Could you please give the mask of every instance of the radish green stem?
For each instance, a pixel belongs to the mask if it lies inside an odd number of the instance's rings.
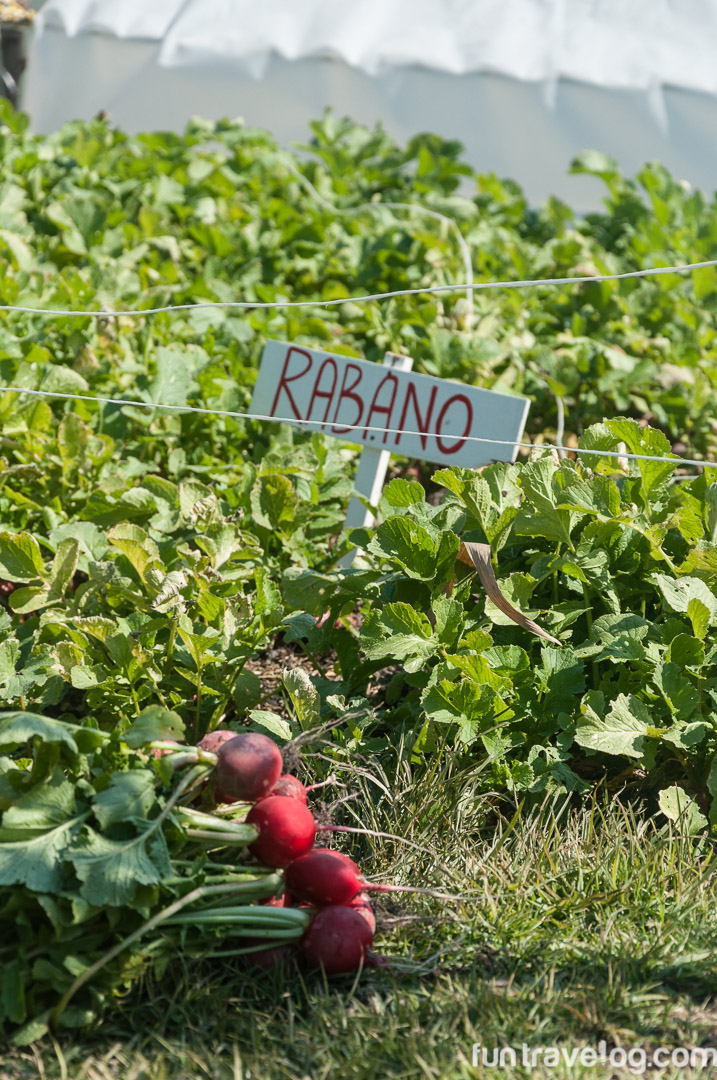
[[[201,869],[214,869],[237,874],[246,874],[252,877],[256,877],[268,875],[273,875],[277,872],[271,868],[260,866],[247,866],[231,863],[223,863],[207,859],[202,862]],[[202,856],[198,855],[195,859],[174,859],[173,864],[177,866],[194,866]]]
[[[170,765],[176,769],[188,764],[200,762],[210,767],[215,767],[217,759],[216,754],[203,750],[198,747],[187,748],[177,747],[175,743],[164,740],[156,740],[145,745],[150,749],[168,750],[173,751],[165,756]]]
[[[199,762],[199,755],[194,751],[186,751],[182,752],[178,752],[165,755],[165,759],[171,766],[175,770],[183,767],[188,764],[193,764]]]
[[[312,650],[305,644],[305,642],[299,639],[297,643],[312,663],[314,667],[323,678],[327,678],[327,673]]]
[[[192,909],[191,914],[199,919],[205,914],[214,914],[227,911],[233,913],[242,910],[247,903],[252,904],[251,911],[259,910],[274,913],[285,909],[272,906],[257,908],[253,898],[249,897],[249,889],[236,898],[242,904],[232,904],[227,907],[223,906],[226,902],[226,898],[211,899],[207,902]],[[256,898],[260,900],[267,898],[267,888],[264,882],[257,881],[245,884],[255,886]]]
[[[305,928],[310,920],[306,916],[300,920],[292,919],[280,919],[280,914],[284,911],[296,910],[304,917],[305,912],[298,909],[283,909],[275,907],[262,908],[258,905],[251,905],[249,910],[253,912],[267,910],[268,916],[263,918],[247,913],[247,909],[243,907],[231,908],[209,908],[199,912],[190,912],[177,915],[168,920],[165,925],[170,926],[185,923],[197,927],[215,922],[230,924],[239,922],[243,925],[272,926],[284,929],[292,929],[297,926]]]
[[[284,927],[277,928],[269,925],[252,924],[242,920],[234,920],[246,933],[246,936],[279,941],[294,941],[300,939],[305,931],[305,927],[299,926],[290,928]],[[236,928],[232,926],[232,921],[215,921],[230,930],[236,934]],[[180,925],[171,922],[170,925]]]
[[[187,802],[195,798],[196,794],[196,789],[206,783],[207,776],[205,772],[196,776],[192,783],[186,788],[183,794],[180,805],[183,805]]]
[[[253,875],[239,876],[229,873],[224,874],[215,873],[205,876],[204,885],[209,885],[234,882],[238,885],[248,884],[254,880]],[[188,883],[188,878],[180,876],[169,876],[162,879],[162,884],[166,886],[175,886]]]
[[[205,813],[189,807],[180,807],[177,812],[180,818],[199,827],[212,829],[213,828],[228,832],[236,831],[238,833],[242,831],[246,832],[247,826],[242,822],[236,823],[217,818],[212,814]]]
[[[304,909],[249,905],[244,905],[217,906],[207,907],[189,912],[185,912],[171,918],[172,922],[184,919],[193,919],[202,920],[206,914],[213,916],[240,916],[250,921],[284,923],[292,925],[307,925],[310,920],[310,915]]]
[[[214,809],[213,814],[216,816],[231,818],[240,814],[245,815],[250,811],[252,804],[248,803],[233,803],[235,804],[220,806]]]
[[[292,929],[296,927],[306,928],[311,919],[306,911],[299,909],[251,906],[217,908],[181,913],[171,917],[165,921],[165,925],[174,925],[185,923],[198,926],[212,922],[241,923],[245,925],[267,925],[285,929]]]
[[[212,840],[217,843],[217,846],[236,845],[244,847],[256,840],[258,836],[258,832],[253,826],[249,825],[246,828],[247,832],[241,835],[238,831],[232,832],[221,832],[215,829],[185,829],[186,835],[191,838]]]
[[[249,890],[247,885],[223,884],[212,886],[201,886],[189,892],[152,917],[106,953],[97,961],[76,978],[53,1011],[51,1019],[55,1023],[78,990],[107,964],[146,933],[161,924],[188,905],[209,895],[214,895],[243,892],[245,896]],[[276,892],[282,882],[282,876],[278,874],[267,877],[265,884],[267,888],[265,895],[269,896]],[[256,891],[252,882],[251,891]]]

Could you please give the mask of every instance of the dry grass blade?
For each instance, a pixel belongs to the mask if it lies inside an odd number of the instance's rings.
[[[486,593],[490,599],[498,608],[518,625],[539,637],[560,646],[561,642],[542,629],[531,619],[523,614],[510,603],[500,590],[491,563],[491,550],[489,545],[485,544],[469,542],[462,542],[458,554],[458,559],[467,565],[474,567],[477,571]]]

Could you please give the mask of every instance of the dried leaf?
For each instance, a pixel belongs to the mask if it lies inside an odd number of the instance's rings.
[[[505,614],[518,625],[543,639],[558,645],[562,644],[559,640],[553,637],[543,630],[531,619],[525,616],[508,601],[499,588],[491,563],[491,548],[487,544],[468,542],[461,542],[458,555],[458,560],[477,570],[486,593],[492,602]]]

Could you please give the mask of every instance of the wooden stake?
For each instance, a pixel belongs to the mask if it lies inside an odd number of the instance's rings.
[[[373,506],[377,505],[380,499],[391,454],[389,450],[380,450],[368,446],[363,449],[359,459],[354,487],[356,491]],[[374,514],[365,507],[359,498],[353,496],[349,503],[344,524],[344,530],[370,526],[374,521]],[[383,361],[384,366],[404,371],[411,371],[413,363],[413,358],[387,352]],[[358,549],[353,549],[343,556],[338,565],[344,567],[350,566]],[[376,437],[380,439],[380,432],[375,432]]]

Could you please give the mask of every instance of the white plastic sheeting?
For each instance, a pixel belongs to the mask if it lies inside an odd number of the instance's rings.
[[[646,160],[659,159],[679,177],[710,191],[717,187],[717,3],[713,0],[363,0],[347,6],[328,0],[125,0],[48,0],[37,21],[28,70],[24,103],[37,131],[51,131],[68,119],[91,116],[103,108],[125,130],[182,129],[189,116],[243,116],[248,124],[267,128],[283,143],[307,139],[307,124],[327,107],[371,125],[378,119],[400,141],[423,130],[462,140],[471,165],[518,179],[535,202],[553,192],[582,207],[596,203],[600,188],[588,180],[564,175],[571,158],[582,149],[598,148],[614,155],[626,171],[634,171]]]

